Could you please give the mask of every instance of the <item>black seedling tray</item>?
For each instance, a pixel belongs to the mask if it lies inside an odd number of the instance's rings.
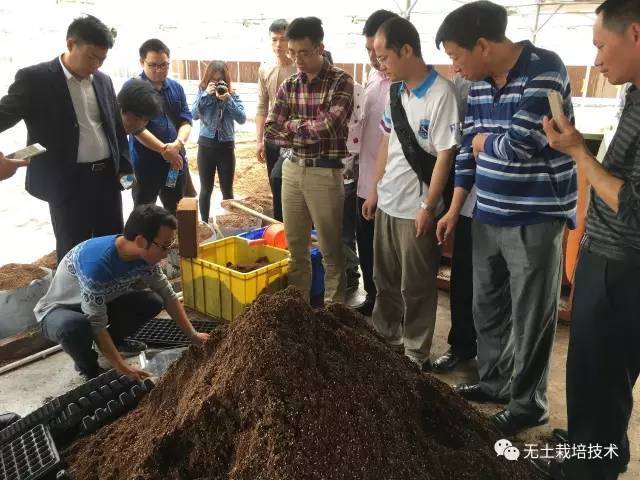
[[[78,409],[78,400],[84,397],[88,397],[91,392],[98,390],[103,385],[107,385],[114,380],[118,380],[118,375],[115,370],[111,370],[53,399],[34,411],[0,431],[0,446],[39,424],[49,425],[54,439],[59,434],[75,426],[81,421],[83,406]]]
[[[93,432],[106,423],[111,421],[135,407],[143,395],[149,392],[153,387],[153,382],[146,380],[142,383],[134,382],[125,376],[119,376],[114,370],[110,370],[62,395],[55,398],[38,409],[9,426],[0,432],[0,446],[5,444],[39,424],[49,426],[51,437],[64,444],[79,433],[84,434]]]
[[[190,342],[184,334],[172,320],[154,319],[145,323],[131,338],[151,345],[169,348],[179,347],[189,345]],[[211,333],[216,327],[220,325],[220,322],[209,320],[192,320],[191,322],[196,331],[203,333]]]
[[[109,386],[102,386],[99,392],[91,392],[89,399],[85,397],[81,398],[78,402],[86,404],[85,413],[93,413],[82,416],[81,424],[79,428],[79,433],[83,436],[94,432],[102,426],[118,418],[137,406],[142,397],[153,389],[154,385],[153,381],[149,379],[145,379],[142,383],[131,383],[124,389],[123,380],[121,377],[120,381],[112,381]]]
[[[48,428],[40,423],[11,442],[0,447],[0,480],[37,480],[54,471],[58,470],[61,466],[60,456]]]

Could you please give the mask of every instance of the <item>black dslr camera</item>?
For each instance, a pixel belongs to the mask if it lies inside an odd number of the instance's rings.
[[[223,95],[227,93],[228,91],[228,87],[226,83],[222,80],[221,80],[216,83],[216,91],[219,95]]]

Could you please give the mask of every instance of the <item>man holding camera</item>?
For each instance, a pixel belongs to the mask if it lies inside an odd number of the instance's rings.
[[[283,163],[283,213],[285,229],[291,255],[288,280],[308,298],[311,280],[311,268],[309,250],[311,227],[315,225],[325,266],[325,300],[343,303],[345,294],[344,261],[342,237],[342,230],[344,191],[341,161],[349,155],[347,148],[348,123],[353,107],[353,80],[343,71],[330,65],[324,58],[323,31],[321,20],[315,17],[296,18],[287,29],[289,56],[294,59],[299,73],[285,81],[280,88],[273,108],[265,124],[265,141],[294,149],[292,157]]]
[[[131,158],[135,171],[137,182],[133,189],[134,204],[155,203],[159,194],[163,206],[174,214],[179,201],[183,196],[188,173],[188,166],[184,147],[191,131],[192,117],[183,88],[178,82],[168,78],[170,63],[170,49],[159,39],[151,39],[144,42],[139,49],[140,63],[143,69],[140,78],[151,83],[156,91],[162,106],[162,113],[150,121],[145,129],[130,137],[129,145]],[[170,170],[178,171],[177,182],[172,186],[167,180]]]

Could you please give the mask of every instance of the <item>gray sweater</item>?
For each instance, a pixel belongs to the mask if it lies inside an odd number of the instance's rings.
[[[618,195],[619,208],[616,214],[592,189],[592,200],[589,207],[586,232],[591,242],[591,250],[608,259],[632,263],[640,265],[640,90],[632,87],[628,92],[625,106],[615,135],[603,161],[603,165],[607,172],[625,181]]]

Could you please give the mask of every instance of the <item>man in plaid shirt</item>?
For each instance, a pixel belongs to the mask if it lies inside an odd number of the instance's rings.
[[[353,80],[349,75],[325,61],[321,20],[315,17],[296,18],[287,29],[289,55],[295,62],[299,72],[281,85],[274,105],[265,124],[265,141],[292,149],[291,158],[283,163],[282,205],[285,230],[291,256],[289,267],[289,281],[308,296],[311,280],[311,268],[309,252],[310,229],[315,225],[325,267],[325,301],[343,302],[345,284],[342,239],[342,224],[344,191],[341,161],[349,155],[346,144],[348,133],[348,123],[353,107]]]

